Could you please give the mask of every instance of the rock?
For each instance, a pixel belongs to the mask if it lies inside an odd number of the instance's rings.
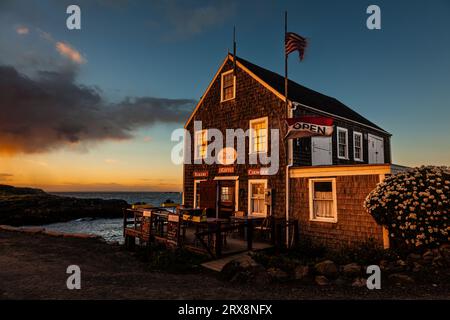
[[[435,257],[434,258],[432,262],[432,265],[435,267],[441,267],[445,266],[445,259],[440,255],[439,255]]]
[[[356,263],[349,263],[351,264],[344,265],[342,269],[343,274],[346,276],[352,276],[359,275],[361,272],[361,266]]]
[[[270,276],[273,279],[278,280],[282,280],[288,278],[288,274],[284,271],[278,268],[271,268],[267,270],[267,272]]]
[[[253,258],[248,255],[246,255],[233,260],[239,263],[240,267],[241,267],[245,269],[253,267],[257,267],[259,265]]]
[[[316,264],[315,267],[316,271],[321,275],[328,277],[336,277],[338,274],[338,270],[336,265],[333,261],[329,260],[326,260]]]
[[[363,277],[359,277],[355,279],[352,283],[352,287],[365,287],[367,286],[366,279],[362,278]]]
[[[399,259],[396,261],[396,265],[400,267],[406,267],[407,265],[407,263],[403,260]]]
[[[404,274],[396,273],[395,274],[391,274],[388,278],[393,282],[394,282],[399,285],[406,284],[412,284],[415,282],[414,279]]]
[[[32,234],[36,234],[41,233],[45,231],[45,228],[39,227],[20,227],[20,231],[26,233]]]
[[[411,262],[419,262],[422,258],[422,256],[420,254],[412,253],[407,256],[407,260]]]
[[[55,237],[63,237],[64,235],[64,233],[56,231],[48,230],[46,230],[42,232],[45,235]]]
[[[123,217],[123,209],[129,207],[126,201],[120,200],[81,199],[70,197],[60,196],[49,194],[39,189],[23,188],[18,188],[4,185],[0,185],[0,224],[7,224],[16,226],[23,225],[40,225],[58,222],[63,222],[80,218],[91,217],[100,217],[104,218],[117,217]]]
[[[310,271],[310,270],[309,266],[297,266],[294,271],[294,278],[297,280],[301,280],[305,278],[309,275]]]
[[[322,286],[324,286],[329,285],[329,281],[328,278],[322,275],[319,275],[315,277],[315,281],[317,285]]]
[[[422,256],[422,257],[424,261],[424,262],[428,263],[432,263],[432,262],[434,258],[434,254],[431,250],[427,250]]]
[[[7,225],[0,225],[0,230],[9,231],[17,232],[20,231],[20,228]]]
[[[423,267],[420,263],[416,262],[413,262],[413,266],[412,271],[415,272],[420,272],[423,268]]]

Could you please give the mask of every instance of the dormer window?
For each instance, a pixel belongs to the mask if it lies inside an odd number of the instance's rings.
[[[231,100],[235,98],[236,88],[236,79],[232,70],[222,73],[221,78],[221,102]]]

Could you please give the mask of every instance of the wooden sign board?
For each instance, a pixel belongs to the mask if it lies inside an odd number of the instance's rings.
[[[260,175],[269,175],[269,168],[258,168],[254,169],[248,169],[248,172],[247,172],[249,176]]]
[[[228,173],[234,173],[234,167],[219,167],[218,172],[219,174]]]
[[[208,177],[208,171],[194,171],[193,174],[193,176],[197,178],[204,177]]]
[[[178,245],[180,233],[180,218],[178,214],[169,214],[168,216],[167,229],[167,241],[172,243]]]

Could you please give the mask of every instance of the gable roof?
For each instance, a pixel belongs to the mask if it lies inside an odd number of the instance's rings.
[[[288,86],[288,100],[299,103],[303,106],[328,115],[337,117],[364,125],[389,135],[389,133],[342,103],[336,99],[325,95],[303,86],[289,79]],[[246,60],[236,56],[236,65],[254,78],[283,101],[285,101],[284,92],[284,77],[276,73],[256,65]],[[220,73],[226,62],[229,60],[233,61],[233,55],[228,54],[192,113],[185,125],[187,127],[212,85]]]
[[[387,132],[375,124],[359,114],[336,99],[325,95],[303,86],[289,79],[288,84],[288,100],[299,103],[326,113],[337,116],[366,125],[387,133]],[[239,57],[236,57],[238,62],[239,62],[274,89],[284,95],[285,85],[285,80],[283,76],[258,66],[250,62]]]

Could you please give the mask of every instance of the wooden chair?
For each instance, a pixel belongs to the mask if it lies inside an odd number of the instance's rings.
[[[268,240],[270,238],[271,230],[271,217],[268,216],[264,218],[264,219],[260,225],[254,227],[254,231],[258,233],[264,240],[267,237]]]

